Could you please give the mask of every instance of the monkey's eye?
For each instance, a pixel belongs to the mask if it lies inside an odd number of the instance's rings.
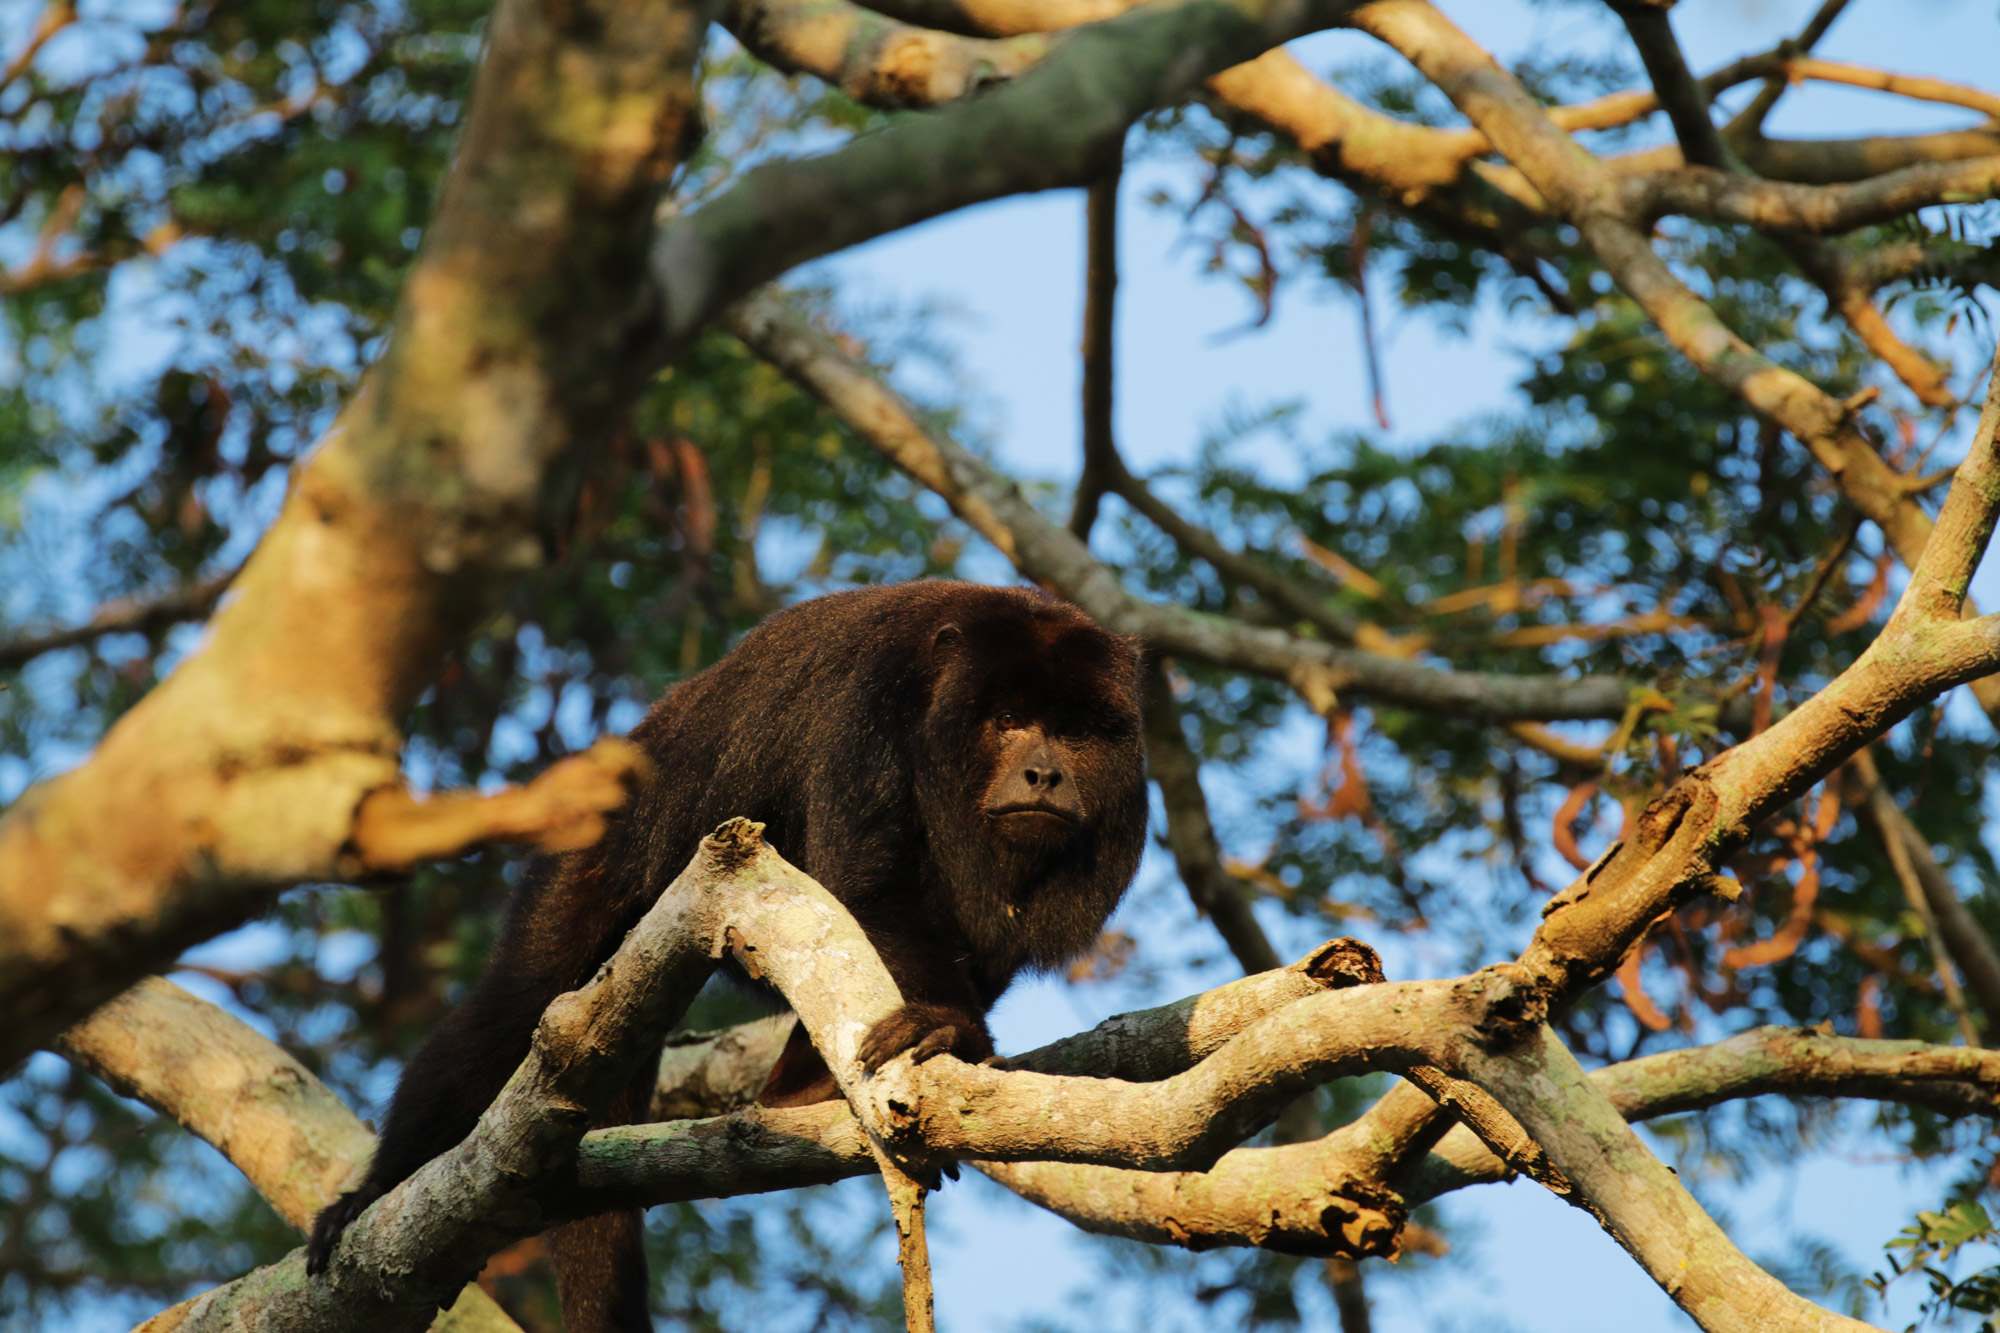
[[[1009,711],[1003,711],[995,716],[994,723],[1001,731],[1009,731],[1017,729],[1019,723],[1016,715]]]

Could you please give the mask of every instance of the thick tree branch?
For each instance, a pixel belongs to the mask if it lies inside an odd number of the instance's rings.
[[[1370,1124],[1364,1119],[1312,1143],[1233,1150],[1207,1171],[1151,1173],[1058,1163],[981,1164],[986,1174],[1086,1230],[1202,1249],[1218,1245],[1244,1245],[1323,1254],[1341,1248],[1347,1227],[1366,1222],[1354,1205],[1368,1187],[1387,1183],[1408,1208],[1464,1186],[1508,1180],[1516,1174],[1463,1126],[1454,1127],[1427,1157],[1385,1179],[1375,1171],[1381,1160],[1365,1140]],[[1945,1114],[2000,1117],[2000,1053],[1829,1037],[1798,1029],[1766,1027],[1715,1044],[1654,1055],[1591,1072],[1590,1079],[1629,1122],[1682,1114],[1749,1097],[1764,1095],[1847,1097],[1925,1106]]]
[[[730,824],[711,837],[587,984],[552,1001],[537,1027],[527,1057],[469,1136],[371,1205],[343,1234],[324,1275],[306,1279],[303,1251],[177,1308],[169,1327],[190,1330],[314,1330],[318,1333],[383,1333],[424,1327],[439,1303],[504,1244],[544,1230],[553,1222],[540,1196],[565,1173],[586,1130],[630,1081],[633,1072],[696,995],[726,944],[717,929],[717,907],[748,860]]]
[[[1742,1254],[1686,1190],[1676,1174],[1650,1152],[1548,1028],[1539,1026],[1523,1043],[1501,1052],[1475,1048],[1466,1052],[1466,1073],[1500,1100],[1588,1200],[1605,1227],[1685,1312],[1710,1333],[1766,1333],[1770,1330],[1863,1330],[1872,1326],[1824,1310],[1796,1295]]]
[[[223,1012],[162,982],[149,982],[68,1035],[69,1052],[229,1152],[288,1213],[304,1219],[370,1142],[356,1120],[291,1058]],[[1361,1122],[1314,1144],[1232,1151],[1207,1173],[1159,1173],[1041,1163],[984,1167],[990,1174],[1088,1229],[1181,1245],[1252,1244],[1313,1253],[1381,1252],[1403,1210],[1396,1191],[1385,1190]],[[550,1220],[619,1208],[796,1187],[868,1172],[876,1163],[866,1136],[844,1102],[789,1110],[747,1109],[718,1120],[597,1130],[579,1146],[575,1183],[547,1185],[539,1196]],[[1773,1027],[1710,1046],[1659,1055],[1596,1072],[1590,1078],[1630,1120],[1683,1112],[1741,1097],[1776,1092],[1902,1100],[1957,1114],[2000,1111],[2000,1053],[1840,1039]],[[1126,1016],[1021,1060],[1053,1072],[1156,1078],[1188,1069],[1259,1019],[1337,982],[1315,979],[1335,955],[1322,948],[1302,962],[1155,1010]],[[1456,1130],[1402,1189],[1414,1199],[1511,1173],[1465,1130]],[[753,1032],[747,1046],[701,1076],[708,1092],[733,1102],[754,1092],[776,1047]],[[331,1160],[323,1134],[348,1149]]]
[[[357,1116],[292,1056],[225,1011],[160,978],[148,978],[61,1035],[54,1049],[122,1093],[141,1101],[218,1149],[287,1222],[302,1231],[372,1154],[375,1138]],[[432,1324],[433,1333],[504,1333],[518,1328],[478,1286],[466,1286],[453,1305]]]
[[[1177,0],[1147,6],[1067,33],[1054,51],[1015,81],[971,102],[961,102],[867,135],[828,155],[758,166],[717,199],[663,225],[653,246],[651,270],[665,301],[662,354],[680,347],[730,303],[795,265],[952,210],[1003,196],[1089,183],[1116,162],[1127,129],[1143,112],[1179,101],[1214,73],[1305,33],[1333,25],[1351,8],[1352,0]]]
[[[1288,682],[1316,707],[1329,706],[1339,690],[1418,710],[1491,720],[1621,717],[1628,705],[1628,685],[1605,679],[1570,680],[1456,673],[1382,654],[1333,646],[1186,610],[1146,603],[1131,596],[1067,529],[1040,515],[1011,482],[1004,481],[949,438],[926,429],[911,411],[867,366],[786,307],[781,296],[765,292],[725,315],[724,326],[822,402],[898,466],[942,496],[960,516],[996,545],[1024,575],[1059,591],[1108,628],[1143,638],[1158,652],[1215,663]]]
[[[701,1119],[734,1110],[754,1100],[795,1026],[797,1017],[788,1011],[713,1032],[678,1034],[669,1038],[663,1053],[651,1108],[651,1119],[662,1121]]]
[[[2,1068],[198,940],[264,909],[289,884],[337,877],[364,796],[398,783],[399,719],[433,678],[447,652],[542,553],[568,506],[578,469],[652,371],[658,301],[641,273],[660,189],[693,139],[696,109],[691,70],[707,21],[696,0],[587,1],[554,9],[524,0],[503,0],[492,18],[464,132],[382,356],[293,481],[284,509],[238,577],[201,650],[116,723],[90,761],[30,791],[0,820],[0,1008],[11,1020],[0,1045]]]

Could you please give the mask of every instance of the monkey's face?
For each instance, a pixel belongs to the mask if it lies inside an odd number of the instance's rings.
[[[1128,644],[1093,627],[1053,626],[1051,635],[1017,623],[994,635],[952,625],[940,632],[941,671],[927,721],[937,754],[952,769],[976,832],[989,846],[1048,855],[1091,843],[1110,810],[1123,810],[1137,789],[1143,801],[1143,754],[1134,679],[1137,667]]]
[[[1053,727],[1013,709],[1002,709],[985,723],[991,734],[982,746],[990,756],[991,776],[980,799],[981,812],[995,834],[1006,841],[1031,845],[1058,846],[1072,839],[1087,820],[1089,814],[1080,790],[1079,773],[1089,767],[1076,752],[1075,739],[1052,735]]]

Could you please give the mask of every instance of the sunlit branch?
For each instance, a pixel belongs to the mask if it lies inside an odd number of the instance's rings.
[[[605,832],[607,817],[624,805],[633,790],[650,779],[651,763],[642,750],[626,740],[602,737],[585,752],[557,762],[526,785],[493,792],[448,791],[420,797],[399,784],[368,794],[357,809],[351,847],[355,874],[405,870],[421,862],[451,858],[488,843],[528,845],[545,852],[573,850],[595,844]]]
[[[664,304],[658,355],[669,357],[734,300],[800,263],[951,211],[994,198],[1089,183],[1115,162],[1129,126],[1143,113],[1187,97],[1210,75],[1305,33],[1333,25],[1351,8],[1352,0],[1192,0],[1168,6],[1147,6],[1066,33],[1053,51],[1020,77],[979,98],[949,104],[929,115],[903,120],[824,155],[771,163],[747,171],[731,188],[693,212],[666,220],[653,245],[651,270]]]
[[[354,1113],[291,1055],[224,1010],[161,978],[148,978],[61,1035],[53,1048],[124,1095],[136,1098],[219,1150],[289,1224],[302,1231],[373,1152],[374,1136]],[[519,1333],[516,1324],[476,1285],[468,1285],[432,1326],[436,1333]]]
[[[753,55],[784,71],[815,75],[863,105],[892,109],[941,105],[1014,79],[1050,52],[1054,39],[1039,33],[998,40],[948,34],[908,25],[858,5],[834,0],[736,0],[722,14],[722,22]]]

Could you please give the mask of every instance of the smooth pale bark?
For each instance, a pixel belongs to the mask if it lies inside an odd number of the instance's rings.
[[[694,59],[707,22],[701,8],[678,0],[583,0],[567,7],[503,0],[494,13],[464,132],[382,356],[293,481],[284,509],[231,587],[198,652],[116,723],[89,761],[23,795],[0,823],[0,1067],[10,1064],[193,943],[256,914],[295,882],[346,878],[367,868],[350,854],[357,811],[370,794],[399,786],[400,720],[461,638],[523,571],[538,564],[563,524],[578,471],[652,370],[659,301],[642,276],[659,193],[695,135]]]
[[[231,1015],[162,978],[148,978],[61,1035],[54,1049],[121,1092],[145,1103],[221,1151],[286,1221],[304,1232],[371,1156],[376,1136],[299,1061]],[[519,1333],[516,1324],[477,1286],[466,1286],[452,1306],[432,1323],[433,1333]]]

